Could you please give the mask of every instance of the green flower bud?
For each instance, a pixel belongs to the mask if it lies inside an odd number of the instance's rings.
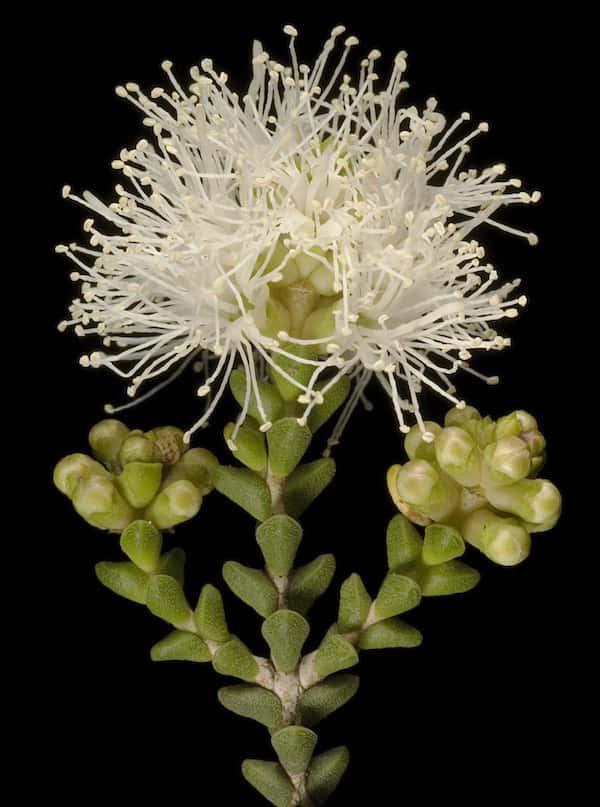
[[[454,426],[442,429],[437,436],[434,443],[435,455],[438,463],[442,469],[461,485],[467,487],[474,487],[480,484],[481,478],[481,452],[470,434],[462,428]]]
[[[145,435],[154,442],[158,455],[157,460],[168,465],[172,465],[179,461],[185,451],[186,447],[183,438],[185,433],[180,429],[173,426],[165,426],[153,430]]]
[[[444,423],[445,427],[456,426],[462,427],[465,422],[473,419],[477,420],[481,419],[481,416],[477,409],[471,406],[464,406],[463,408],[455,407],[451,408],[445,415]]]
[[[524,478],[529,474],[531,465],[529,450],[525,442],[517,436],[506,436],[487,446],[484,450],[484,466],[483,483],[485,488],[488,484],[497,485],[510,485]]]
[[[71,498],[80,480],[85,477],[92,475],[103,477],[110,479],[111,475],[102,465],[87,455],[79,453],[75,453],[67,456],[60,460],[55,467],[53,475],[53,480],[56,487],[65,495]]]
[[[523,479],[512,485],[485,488],[488,501],[496,508],[514,514],[522,519],[535,525],[544,525],[544,529],[548,529],[556,523],[560,514],[561,506],[561,495],[555,485],[548,480],[542,479]]]
[[[546,445],[546,441],[542,433],[537,430],[523,431],[520,436],[521,438],[526,444],[532,457],[538,457],[544,454]]]
[[[161,460],[160,453],[153,441],[140,432],[131,432],[121,445],[118,457],[120,465],[124,466],[130,462],[156,462]]]
[[[98,528],[114,531],[121,531],[132,521],[136,518],[136,512],[125,500],[118,491],[113,480],[104,476],[92,475],[81,478],[73,494],[72,499],[75,510],[90,524]]]
[[[395,482],[398,495],[401,501],[406,502],[410,507],[435,521],[444,521],[455,509],[459,501],[459,490],[455,483],[448,477],[439,473],[429,462],[422,460],[412,460],[399,468]]]
[[[496,423],[495,436],[497,440],[507,437],[514,436],[518,436],[522,430],[521,422],[516,411],[510,414],[499,418]]]
[[[199,511],[202,501],[202,496],[196,487],[190,481],[180,480],[170,484],[159,493],[144,513],[144,518],[151,521],[159,529],[169,529],[195,516]]]
[[[123,469],[116,481],[120,491],[132,507],[140,509],[149,505],[156,495],[161,485],[163,467],[161,463],[139,462],[130,462]]]
[[[471,419],[463,423],[461,427],[471,435],[479,447],[483,448],[492,442],[496,439],[496,423],[489,417]]]
[[[530,551],[531,541],[528,531],[521,525],[517,519],[500,517],[488,509],[481,509],[470,514],[462,524],[462,533],[465,540],[480,550],[489,558],[496,563],[507,566],[518,564],[526,558]]]
[[[219,463],[215,456],[205,448],[194,448],[185,452],[179,462],[172,466],[165,468],[166,473],[163,483],[165,487],[176,481],[185,480],[192,482],[198,489],[203,496],[211,492],[214,487],[212,480],[213,473]]]
[[[434,439],[423,440],[423,433],[416,424],[409,430],[404,439],[404,447],[407,454],[410,459],[423,459],[431,461],[435,458]],[[437,437],[441,430],[441,426],[434,422],[425,420],[424,424],[427,437],[431,436]]]
[[[88,441],[94,455],[99,460],[109,466],[113,466],[117,464],[119,451],[130,430],[126,425],[115,419],[104,419],[93,426],[88,435]]]

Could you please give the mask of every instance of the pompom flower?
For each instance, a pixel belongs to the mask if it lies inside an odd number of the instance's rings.
[[[189,91],[180,86],[169,61],[162,65],[173,87],[144,94],[135,83],[116,90],[139,108],[153,137],[121,152],[112,165],[126,177],[116,188],[118,200],[108,206],[87,191],[79,198],[66,185],[62,194],[83,204],[106,224],[87,219],[83,227],[90,235],[90,246],[59,246],[78,267],[71,277],[81,283],[81,295],[70,306],[70,318],[58,327],[74,326],[79,335],[98,334],[106,349],[80,358],[83,365],[106,366],[128,380],[128,394],[134,398],[142,384],[150,383],[149,394],[163,386],[193,360],[201,358],[205,377],[197,392],[209,402],[186,436],[206,423],[224,391],[233,366],[241,363],[247,380],[246,401],[231,439],[245,418],[251,395],[256,398],[264,430],[269,428],[257,384],[269,365],[297,387],[302,422],[341,375],[349,373],[356,382],[330,441],[334,444],[373,374],[390,395],[401,431],[408,431],[404,413],[415,419],[426,440],[431,438],[420,416],[418,394],[426,385],[461,407],[451,377],[460,367],[484,379],[467,364],[474,350],[500,349],[510,342],[494,330],[498,319],[515,316],[526,298],[513,295],[519,281],[497,285],[497,272],[482,260],[485,252],[472,233],[483,222],[535,242],[535,236],[504,225],[493,217],[501,206],[536,201],[540,193],[522,193],[518,179],[502,179],[505,167],[497,164],[480,172],[463,168],[470,141],[488,129],[484,122],[460,135],[470,116],[465,113],[449,126],[430,98],[423,111],[399,105],[407,54],[397,54],[388,80],[381,83],[374,67],[381,54],[374,49],[362,60],[356,81],[342,72],[349,52],[359,41],[351,36],[334,66],[329,58],[345,28],[335,27],[312,68],[298,62],[295,48],[296,30],[288,25],[290,66],[279,64],[255,41],[250,86],[242,99],[229,88],[227,74],[216,72],[208,58],[192,69]],[[280,366],[282,356],[310,366],[310,374],[290,374]]]

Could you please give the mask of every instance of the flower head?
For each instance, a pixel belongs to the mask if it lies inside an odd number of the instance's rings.
[[[540,194],[523,193],[517,180],[503,178],[503,164],[478,171],[463,168],[470,142],[488,127],[483,123],[460,134],[469,117],[466,113],[449,126],[430,98],[422,111],[397,103],[405,83],[406,53],[396,55],[388,80],[381,83],[374,67],[381,54],[374,49],[362,60],[356,81],[342,71],[357,38],[349,36],[335,64],[329,58],[345,28],[335,27],[312,68],[298,62],[295,48],[296,30],[288,25],[290,65],[279,64],[255,41],[250,86],[242,99],[229,88],[227,74],[216,72],[209,58],[192,68],[189,91],[180,86],[169,62],[162,63],[172,88],[155,88],[147,95],[134,83],[116,90],[140,109],[153,137],[123,151],[112,166],[123,173],[126,185],[116,185],[118,200],[108,206],[87,191],[79,198],[66,186],[63,194],[83,204],[106,223],[101,229],[91,217],[84,223],[91,245],[59,247],[77,266],[72,279],[81,282],[81,296],[72,302],[70,321],[78,334],[99,334],[107,349],[81,357],[83,365],[106,366],[129,380],[128,393],[133,398],[144,383],[159,380],[150,393],[164,385],[192,359],[201,357],[205,375],[197,394],[208,397],[208,406],[186,437],[208,420],[237,362],[244,368],[247,385],[246,401],[236,427],[242,424],[251,395],[256,398],[264,431],[271,426],[262,408],[258,381],[269,366],[297,387],[302,423],[340,376],[349,373],[356,382],[330,442],[335,442],[373,374],[390,394],[401,431],[408,431],[404,413],[411,412],[426,439],[431,439],[419,412],[418,392],[426,385],[460,406],[450,377],[461,367],[481,377],[467,365],[474,349],[500,349],[510,341],[495,333],[495,321],[516,315],[525,298],[513,295],[518,281],[497,286],[497,272],[483,261],[484,249],[471,235],[484,222],[535,241],[535,237],[494,220],[500,206],[536,201]],[[294,375],[282,368],[281,358],[306,364],[312,372]]]

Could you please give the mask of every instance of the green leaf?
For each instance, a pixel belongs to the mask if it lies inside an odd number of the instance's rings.
[[[258,526],[256,532],[256,538],[264,557],[269,573],[276,576],[287,576],[293,566],[297,550],[302,538],[302,529],[299,523],[289,516],[282,514],[277,514],[272,516]]]
[[[423,637],[419,630],[397,618],[393,617],[374,624],[361,634],[359,641],[359,649],[364,650],[390,648],[408,648],[420,645]]]
[[[465,592],[473,588],[479,582],[480,576],[478,572],[461,561],[453,560],[440,565],[427,568],[419,578],[423,596],[439,596]]]
[[[247,684],[240,684],[221,688],[218,692],[218,699],[223,706],[237,715],[255,720],[265,726],[272,731],[280,727],[283,717],[282,704],[279,698],[272,692],[260,686]]]
[[[222,572],[226,583],[235,595],[265,618],[277,609],[279,597],[277,590],[271,580],[265,572],[247,567],[235,561],[229,561],[224,564]]]
[[[214,473],[214,482],[216,489],[250,514],[259,521],[265,521],[271,514],[271,495],[265,480],[249,469],[226,466],[219,466]]]
[[[281,417],[283,413],[283,401],[279,393],[274,385],[263,381],[258,381],[257,384],[264,411],[268,422],[273,422]],[[232,371],[229,381],[231,390],[239,406],[243,408],[246,392],[246,375],[244,371],[238,368]],[[250,397],[248,409],[249,415],[257,421],[261,422],[262,418],[257,405],[256,397],[252,389]]]
[[[323,395],[324,400],[322,404],[317,404],[311,411],[308,417],[308,425],[312,432],[314,433],[333,415],[346,399],[350,391],[351,383],[348,376],[344,375]],[[324,381],[315,385],[316,391],[321,391],[328,382]]]
[[[130,562],[98,562],[95,567],[96,576],[102,584],[118,595],[140,604],[145,604],[149,578],[148,574]]]
[[[385,579],[375,601],[375,611],[379,617],[385,618],[395,616],[410,610],[419,604],[421,597],[421,591],[416,582],[410,578],[390,571]]]
[[[294,470],[287,480],[284,491],[284,499],[286,510],[290,515],[296,518],[300,516],[312,502],[327,486],[333,479],[335,472],[335,462],[330,458],[322,458],[315,461],[301,465]]]
[[[291,807],[294,790],[291,782],[283,769],[278,763],[252,759],[246,759],[242,765],[242,772],[245,779],[268,801],[276,807]]]
[[[343,583],[340,593],[340,600],[338,616],[338,628],[341,633],[349,633],[361,629],[368,615],[371,605],[371,599],[359,575],[354,573]]]
[[[264,433],[259,430],[257,423],[248,417],[239,429],[234,441],[235,445],[235,451],[230,443],[231,436],[235,428],[235,423],[228,423],[224,430],[224,437],[235,458],[252,470],[258,473],[265,473],[267,466],[267,457]]]
[[[308,622],[298,613],[294,611],[282,609],[271,614],[262,625],[262,634],[269,646],[273,660],[278,671],[286,673],[291,673],[296,669],[304,643],[308,637],[310,630]]]
[[[301,426],[295,417],[284,417],[274,423],[267,433],[267,440],[269,455],[269,464],[271,472],[276,476],[285,477],[289,476],[299,463],[309,446],[313,435],[307,426]]]
[[[121,535],[120,542],[121,549],[139,568],[146,572],[152,572],[156,570],[159,563],[162,546],[162,536],[155,526],[150,521],[136,520],[126,527]]]
[[[254,682],[259,671],[258,664],[250,651],[237,637],[233,637],[216,651],[213,661],[214,669],[221,674],[236,677],[249,682]]]
[[[184,570],[186,558],[185,551],[179,547],[176,547],[162,555],[156,571],[161,574],[167,575],[174,578],[183,587],[184,579]]]
[[[335,791],[349,764],[349,752],[346,747],[342,746],[332,749],[314,758],[310,767],[307,779],[307,790],[318,806],[325,803]]]
[[[461,556],[465,551],[465,544],[461,535],[455,528],[444,524],[435,523],[426,527],[422,555],[422,559],[425,564],[430,565],[437,565],[454,559]]]
[[[352,674],[339,674],[328,678],[328,679],[313,686],[304,692],[300,700],[300,707],[303,723],[308,726],[313,726],[344,705],[354,696],[359,686],[359,677]]]
[[[296,385],[282,375],[277,369],[270,365],[268,371],[282,398],[287,402],[295,401],[309,382],[315,370],[315,365],[297,361],[293,358],[274,352],[272,358],[275,364],[300,385]],[[282,347],[287,352],[302,359],[315,360],[319,357],[309,345],[286,344]]]
[[[149,505],[159,491],[162,479],[162,463],[140,462],[129,462],[123,469],[121,473],[117,478],[117,483],[121,492],[131,506],[140,509],[144,508]]]
[[[335,673],[353,666],[358,662],[358,655],[356,650],[353,645],[340,635],[328,634],[319,647],[315,659],[315,668],[320,678],[325,678]]]
[[[181,585],[173,578],[167,575],[162,574],[153,576],[149,579],[146,601],[149,610],[156,616],[172,624],[176,627],[184,627],[189,623],[191,612]]]
[[[219,591],[210,584],[206,584],[201,591],[193,618],[200,635],[206,640],[223,643],[227,641],[230,637],[225,615],[222,597]]]
[[[309,765],[317,743],[317,735],[309,729],[301,726],[292,725],[281,729],[270,738],[280,763],[290,776],[296,776],[305,772]]]
[[[211,654],[209,649],[205,642],[199,637],[192,633],[185,631],[175,630],[168,635],[153,646],[151,650],[151,657],[153,661],[162,661],[177,660],[199,662],[207,662],[211,660]]]
[[[388,564],[390,571],[398,571],[404,566],[415,562],[421,555],[423,542],[415,526],[403,514],[397,514],[389,523],[386,536]]]
[[[304,614],[308,611],[318,597],[324,593],[330,584],[335,571],[335,557],[331,554],[324,554],[319,556],[310,563],[295,570],[291,577],[288,593],[288,601],[292,609]]]

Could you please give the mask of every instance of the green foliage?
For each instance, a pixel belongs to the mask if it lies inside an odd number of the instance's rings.
[[[248,684],[240,684],[221,688],[218,692],[219,701],[227,709],[240,716],[249,718],[266,726],[269,730],[273,731],[280,727],[282,722],[282,705],[280,699],[272,692],[260,686]]]
[[[163,554],[156,569],[157,573],[167,575],[174,578],[182,587],[184,582],[184,572],[186,557],[185,551],[179,547],[174,547],[173,549]]]
[[[335,557],[331,554],[324,554],[319,556],[311,562],[295,570],[291,576],[288,594],[288,601],[291,608],[304,614],[308,611],[318,597],[324,593],[330,584],[335,571]]]
[[[398,571],[405,565],[413,563],[420,558],[423,542],[416,527],[403,515],[399,513],[390,520],[386,535],[388,566],[391,571]]]
[[[358,655],[353,645],[340,635],[332,634],[328,634],[319,647],[315,659],[315,668],[320,678],[325,678],[335,673],[353,666],[358,662]]]
[[[274,353],[273,358],[276,367],[269,366],[270,375],[284,401],[290,402],[296,400],[309,381],[315,369],[314,364],[308,364],[297,361],[292,357]],[[319,357],[309,345],[286,344],[283,349],[288,353],[303,359],[315,360]],[[291,381],[275,368],[277,367],[284,371],[291,378],[298,382],[298,386]]]
[[[223,576],[227,584],[234,594],[263,617],[267,617],[277,609],[279,596],[274,584],[265,572],[247,567],[237,562],[229,561],[223,565]]]
[[[258,526],[256,532],[256,538],[264,557],[269,573],[275,576],[287,576],[292,568],[298,548],[302,538],[302,529],[299,523],[285,514],[277,514],[272,516]]]
[[[283,415],[283,401],[276,387],[268,382],[258,381],[258,388],[261,399],[267,420],[273,422],[278,419]],[[235,399],[240,407],[243,407],[246,394],[246,375],[244,371],[240,369],[234,369],[230,375],[229,384]],[[249,402],[248,411],[249,415],[257,421],[261,423],[262,419],[257,403],[254,391],[252,391]]]
[[[255,680],[259,670],[258,664],[249,650],[237,637],[233,637],[219,648],[214,655],[213,662],[214,669],[221,674],[239,678],[245,681],[251,682]]]
[[[224,610],[223,600],[219,591],[210,584],[206,584],[201,591],[193,618],[200,635],[206,640],[222,643],[228,641],[230,636]]]
[[[243,762],[242,771],[244,777],[264,798],[276,807],[291,807],[294,789],[290,780],[279,763],[252,759],[248,759]]]
[[[153,646],[151,650],[151,657],[153,661],[163,661],[176,660],[196,662],[207,662],[211,660],[211,654],[209,649],[205,642],[199,637],[192,633],[185,631],[175,630],[168,635]]]
[[[447,525],[434,523],[426,527],[423,545],[422,558],[423,562],[428,565],[437,565],[454,559],[464,554],[465,548],[465,544],[461,535],[455,528]]]
[[[461,561],[453,560],[446,563],[426,569],[420,577],[421,590],[424,596],[437,596],[463,593],[473,588],[479,581],[480,575],[477,571]]]
[[[338,628],[341,633],[348,633],[354,631],[360,630],[368,616],[371,605],[371,599],[359,575],[354,573],[343,583],[340,593],[340,600],[338,616]]]
[[[292,474],[288,477],[284,491],[284,499],[286,510],[293,518],[298,518],[314,500],[327,486],[333,479],[335,472],[335,462],[330,458],[323,458],[301,465],[294,470]]]
[[[307,726],[313,726],[347,703],[355,694],[359,686],[359,677],[352,674],[336,674],[306,690],[300,698],[300,709],[303,723]]]
[[[304,455],[310,444],[312,437],[310,429],[306,426],[301,426],[295,417],[284,417],[274,423],[267,433],[267,440],[269,455],[269,466],[272,473],[277,476],[286,477],[292,473]]]
[[[395,616],[410,610],[419,604],[421,597],[421,591],[416,582],[410,578],[391,571],[386,577],[375,600],[375,611],[378,616],[383,618]]]
[[[341,746],[332,749],[314,758],[310,767],[307,779],[307,788],[308,792],[317,805],[324,804],[331,796],[336,789],[349,764],[349,752],[346,747]]]
[[[136,520],[126,527],[121,535],[120,542],[121,549],[138,567],[146,572],[152,572],[156,570],[159,564],[162,545],[162,536],[156,527],[150,521]]]
[[[264,622],[262,628],[262,634],[269,646],[276,669],[287,674],[293,672],[297,666],[303,646],[309,634],[310,628],[308,623],[298,612],[282,609],[271,614]]]
[[[423,638],[419,630],[397,618],[392,617],[373,624],[361,634],[358,645],[361,650],[392,648],[408,648],[415,647],[421,644]]]
[[[224,430],[224,435],[228,445],[235,458],[252,470],[258,473],[265,473],[267,466],[267,457],[264,433],[259,430],[257,422],[248,417],[239,429],[235,439],[235,450],[230,443],[231,436],[235,428],[235,423],[228,423]]]
[[[226,466],[220,466],[215,470],[213,479],[216,489],[250,514],[259,521],[265,521],[271,514],[271,495],[265,480],[249,469]]]
[[[351,386],[351,382],[348,376],[342,376],[323,396],[323,403],[316,405],[311,411],[308,417],[308,425],[313,434],[334,414],[343,403],[349,394]],[[328,382],[324,381],[316,384],[315,388],[319,393]]]
[[[305,772],[309,766],[317,741],[317,735],[309,729],[301,726],[293,725],[281,729],[272,736],[271,741],[281,765],[290,776],[296,776]]]
[[[96,576],[102,584],[118,595],[140,604],[145,604],[149,579],[148,574],[130,562],[98,562],[95,567]]]
[[[172,624],[176,627],[185,627],[189,623],[191,612],[182,588],[178,581],[168,575],[160,574],[150,577],[146,598],[146,603],[150,611],[156,616]]]

